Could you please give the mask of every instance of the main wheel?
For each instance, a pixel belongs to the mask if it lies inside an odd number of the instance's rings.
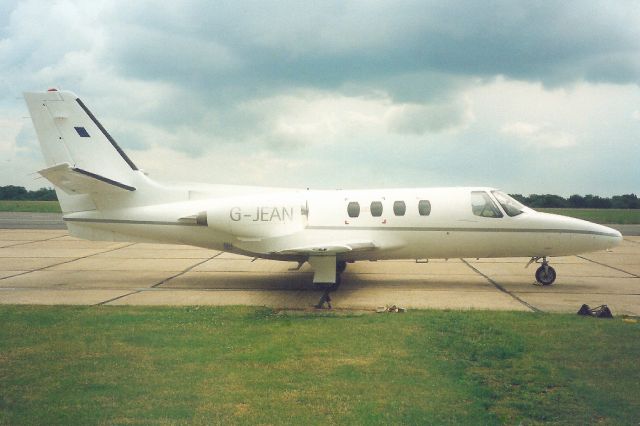
[[[345,271],[347,266],[347,262],[345,261],[337,261],[336,264],[336,271],[339,275],[340,274]]]
[[[545,286],[553,284],[556,278],[556,273],[554,269],[550,266],[544,267],[546,266],[540,266],[536,271],[535,276],[537,281],[541,284]]]

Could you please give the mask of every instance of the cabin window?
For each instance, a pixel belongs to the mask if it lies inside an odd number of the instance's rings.
[[[378,201],[372,201],[370,207],[371,215],[375,217],[379,217],[382,215],[383,211],[383,207],[382,202]]]
[[[420,200],[418,204],[418,211],[421,216],[429,216],[431,211],[431,206],[430,201],[426,200]]]
[[[349,217],[354,218],[359,216],[360,212],[360,206],[358,202],[349,202],[347,208],[347,212]]]
[[[471,204],[472,210],[474,215],[482,217],[497,218],[503,217],[503,215],[487,193],[483,191],[473,191],[471,194]]]
[[[404,216],[406,211],[406,205],[404,201],[395,201],[393,205],[393,210],[395,215],[398,216]]]
[[[520,214],[524,212],[525,207],[520,203],[511,197],[506,194],[499,191],[492,191],[492,193],[507,214],[512,217]]]

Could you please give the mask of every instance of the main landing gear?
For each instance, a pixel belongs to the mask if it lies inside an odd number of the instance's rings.
[[[555,269],[548,264],[546,257],[532,257],[526,267],[533,263],[539,263],[542,265],[536,270],[535,275],[537,282],[544,286],[552,285],[556,278],[556,274]],[[539,260],[543,260],[540,263]]]
[[[327,284],[325,287],[324,292],[318,303],[314,307],[318,309],[323,309],[326,302],[328,309],[332,309],[331,302],[330,292],[336,291],[338,289],[341,282],[341,273],[345,271],[346,267],[346,261],[336,261],[336,270],[335,283]]]

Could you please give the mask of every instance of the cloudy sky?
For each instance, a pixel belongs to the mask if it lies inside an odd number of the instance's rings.
[[[0,185],[46,186],[31,173],[45,167],[21,92],[56,87],[77,92],[138,166],[157,179],[322,188],[487,185],[514,193],[601,194],[640,193],[640,1],[482,1],[226,1],[176,1],[165,7],[156,1],[0,1]]]

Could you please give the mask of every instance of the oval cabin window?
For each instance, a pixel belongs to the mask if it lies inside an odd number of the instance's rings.
[[[418,204],[418,211],[421,216],[429,216],[431,211],[431,206],[430,201],[426,200],[420,200]]]
[[[383,211],[383,206],[381,202],[379,201],[372,201],[370,207],[371,215],[375,217],[379,217],[382,215]]]
[[[393,210],[395,215],[398,216],[404,216],[406,211],[406,205],[404,201],[395,201],[393,205]]]
[[[347,212],[349,217],[354,218],[359,216],[360,212],[360,206],[358,202],[349,202],[347,208]]]

